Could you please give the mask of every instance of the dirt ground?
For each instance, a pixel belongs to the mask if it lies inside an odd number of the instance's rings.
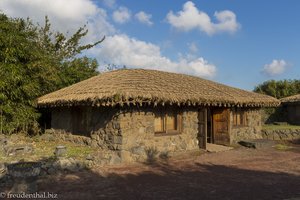
[[[57,193],[59,199],[300,199],[300,145],[298,144],[289,149],[285,150],[279,150],[272,147],[257,149],[250,149],[242,147],[232,150],[224,152],[196,154],[189,153],[169,159],[167,162],[158,162],[153,164],[141,163],[133,165],[104,167],[72,174],[66,173],[50,177],[40,180],[39,185],[39,190],[49,192]]]

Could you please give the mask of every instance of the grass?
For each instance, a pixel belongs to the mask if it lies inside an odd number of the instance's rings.
[[[270,124],[266,124],[262,126],[262,129],[269,130],[277,130],[292,129],[300,129],[300,126],[296,125],[278,125]]]
[[[289,146],[284,144],[277,144],[276,146],[275,144],[275,149],[283,151],[285,151],[291,148],[293,148]]]
[[[85,160],[88,155],[98,150],[97,148],[89,147],[91,146],[78,145],[70,142],[64,141],[56,142],[58,141],[47,141],[41,140],[40,141],[39,136],[32,137],[28,137],[20,135],[18,135],[15,139],[11,139],[12,141],[12,145],[26,145],[24,144],[32,145],[33,149],[34,152],[32,153],[21,155],[6,156],[3,151],[0,151],[0,162],[8,162],[24,160],[25,161],[35,161],[47,159],[54,159],[54,153],[56,146],[62,145],[67,147],[67,152],[66,157],[71,157],[75,158],[79,160]],[[11,144],[10,142],[9,145]]]

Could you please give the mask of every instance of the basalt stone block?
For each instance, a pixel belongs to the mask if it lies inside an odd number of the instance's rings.
[[[0,163],[0,180],[6,175],[6,171],[7,171],[6,167],[4,163]]]
[[[94,148],[99,146],[97,141],[93,140],[92,139],[91,146],[91,147],[95,147]]]
[[[20,155],[25,154],[32,153],[33,151],[33,147],[30,145],[17,145],[15,146],[5,146],[4,149],[5,154],[8,156]]]
[[[67,148],[65,146],[59,145],[61,146],[57,146],[55,150],[54,155],[57,157],[61,157],[65,156],[67,152]]]
[[[91,138],[94,140],[98,141],[99,139],[99,135],[94,133],[92,135],[91,133]]]
[[[114,129],[120,129],[120,123],[119,122],[115,122],[114,120],[113,124],[112,124]]]
[[[116,144],[109,144],[108,147],[108,149],[115,151],[116,150],[122,150],[122,145]]]
[[[122,161],[121,157],[119,155],[113,154],[112,154],[110,158],[110,159],[109,163],[112,164],[120,164]]]
[[[138,146],[131,148],[131,153],[138,155],[146,154],[145,153],[145,148],[142,146]]]
[[[73,158],[59,158],[53,163],[53,167],[58,170],[66,170],[74,172],[82,170],[84,168],[84,164],[80,161]]]
[[[182,150],[186,150],[187,148],[187,144],[184,142],[183,141],[180,145],[180,147]]]
[[[85,144],[87,145],[91,145],[92,141],[92,139],[90,138],[86,138],[84,141]]]
[[[256,147],[255,143],[247,141],[239,141],[238,144],[240,144],[240,145],[245,147],[250,148],[256,149]]]
[[[113,136],[112,139],[112,143],[115,144],[122,144],[122,137],[120,136]]]
[[[121,150],[121,157],[123,162],[132,162],[133,160],[133,159],[130,152],[128,151],[123,150],[122,152]]]
[[[7,145],[8,145],[8,139],[6,138],[0,138],[0,146],[3,147]]]
[[[122,136],[120,135],[122,135],[122,130],[120,128],[118,131],[118,135]]]

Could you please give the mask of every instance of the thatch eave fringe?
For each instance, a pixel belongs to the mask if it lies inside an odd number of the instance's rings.
[[[122,105],[127,104],[127,106],[133,105],[134,106],[138,105],[141,106],[147,105],[149,106],[151,105],[156,106],[160,105],[164,106],[168,105],[172,105],[176,104],[178,106],[199,106],[228,107],[261,107],[266,106],[271,107],[275,107],[279,105],[278,103],[270,103],[266,104],[252,103],[232,103],[210,102],[192,102],[188,101],[182,102],[174,102],[170,101],[168,102],[156,100],[157,101],[152,101],[148,100],[144,101],[143,100],[122,102],[124,101],[118,102],[114,102],[106,100],[99,101],[99,100],[94,102],[82,101],[77,102],[75,101],[60,101],[48,103],[40,103],[39,102],[38,107],[54,107],[69,106],[67,107],[76,106],[91,106],[96,107],[105,106],[105,107],[109,106],[114,107],[118,105],[124,106]]]

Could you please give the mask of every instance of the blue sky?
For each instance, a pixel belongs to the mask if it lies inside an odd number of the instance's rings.
[[[299,79],[300,69],[300,22],[300,1],[294,0],[259,0],[244,1],[224,0],[199,0],[195,1],[169,0],[162,1],[156,0],[93,0],[0,0],[0,10],[10,16],[17,17],[30,17],[36,22],[43,23],[44,16],[48,15],[54,28],[63,32],[73,31],[87,22],[90,32],[85,42],[95,41],[105,35],[107,40],[95,48],[84,53],[89,56],[97,58],[101,66],[108,64],[126,65],[128,67],[154,69],[188,74],[202,77],[236,87],[248,90],[253,90],[254,86],[270,79]]]

